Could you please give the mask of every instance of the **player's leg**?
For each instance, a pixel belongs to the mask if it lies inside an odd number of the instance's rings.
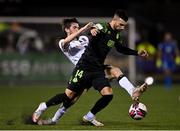
[[[135,88],[133,85],[128,79],[122,72],[118,67],[110,66],[108,66],[105,71],[107,72],[105,73],[109,75],[106,76],[111,76],[111,78],[113,78],[117,79],[120,86],[121,87],[125,89],[129,94],[131,97],[133,93],[133,91]]]
[[[102,78],[100,77],[96,79],[93,80],[93,86],[99,91],[102,96],[95,104],[91,110],[84,116],[83,117],[83,121],[85,122],[89,122],[96,126],[104,126],[104,124],[96,120],[95,115],[107,106],[112,99],[113,97],[113,92],[111,87],[110,86],[108,79],[106,79],[106,78],[102,76]]]
[[[69,84],[67,89],[66,89],[64,94],[60,94],[53,97],[45,103],[46,102],[41,103],[37,109],[33,114],[32,117],[32,121],[36,123],[39,119],[42,114],[48,107],[59,104],[63,102],[63,106],[66,108],[69,108],[71,105],[71,100],[75,95],[77,91],[78,93],[80,86],[79,88],[78,81],[82,76],[83,72],[78,69],[75,68],[72,74],[70,81],[67,83]],[[72,83],[72,85],[70,84],[68,83]]]
[[[67,109],[71,106],[79,99],[80,95],[79,95],[74,98],[73,99],[71,102],[69,107],[68,108],[64,106],[62,106],[57,110],[52,119],[53,122],[57,123],[64,114],[65,112],[66,114]]]
[[[163,65],[164,76],[165,74],[164,79],[164,83],[166,88],[171,88],[172,86],[172,74],[175,69],[175,62],[170,60],[164,60],[163,63],[162,67]]]
[[[44,102],[40,103],[38,107],[35,111],[32,116],[32,121],[36,123],[39,119],[40,117],[43,113],[48,107],[53,106],[59,104],[63,102],[63,98],[64,100],[66,98],[66,94],[64,93],[60,93],[62,94],[58,94],[50,99],[46,102]]]
[[[64,115],[68,108],[74,104],[78,99],[84,90],[84,88],[82,87],[84,87],[82,83],[81,84],[83,77],[84,79],[84,72],[82,70],[78,69],[75,68],[71,77],[70,81],[68,83],[68,87],[65,91],[65,96],[63,100],[63,106],[59,108],[57,112],[55,114],[53,118],[48,120],[41,120],[37,123],[42,125],[45,124],[56,124],[60,118]]]
[[[71,98],[71,101],[69,106],[67,107],[66,107],[63,105],[60,106],[60,107],[56,112],[52,118],[46,120],[42,120],[42,119],[38,121],[38,124],[41,125],[55,125],[57,122],[58,124],[58,122],[62,116],[66,113],[68,108],[74,104],[79,98],[83,92],[83,89],[81,92],[73,96],[75,97]]]
[[[108,75],[112,77],[112,78],[116,78],[117,79],[120,86],[121,87],[125,89],[129,94],[132,98],[134,100],[138,100],[138,98],[147,88],[147,84],[145,83],[140,86],[137,88],[135,88],[135,87],[122,72],[119,68],[112,66],[108,66],[110,67],[106,68],[107,71],[105,72],[110,74]]]
[[[61,94],[59,94],[53,97],[46,102],[41,103],[34,113],[33,113],[32,117],[32,121],[36,123],[39,119],[42,114],[48,107],[59,104],[63,102],[64,105],[65,103],[65,106],[69,107],[70,105],[70,103],[67,103],[71,100],[68,100],[69,97],[70,99],[75,96],[72,96],[76,94],[72,92],[74,90],[72,89],[68,89],[68,87],[65,91],[65,93]],[[73,81],[72,79],[73,82],[74,78],[76,80],[77,78],[75,77],[76,71],[76,70],[75,68],[72,74]],[[68,102],[66,102],[67,100]],[[70,81],[71,83],[71,80]]]
[[[92,109],[91,108],[91,113],[95,115],[107,106],[112,99],[113,97],[113,92],[111,87],[107,87],[107,86],[103,88],[100,92],[100,93],[102,96],[96,103]]]
[[[165,69],[167,70],[164,70],[165,78],[164,79],[164,83],[166,88],[170,88],[172,85],[172,80],[171,71],[169,69]]]

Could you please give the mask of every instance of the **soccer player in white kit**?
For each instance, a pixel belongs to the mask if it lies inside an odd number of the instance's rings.
[[[75,65],[76,65],[84,52],[89,43],[89,39],[86,35],[82,35],[82,33],[91,29],[91,34],[95,36],[98,32],[98,26],[96,26],[91,22],[90,22],[81,28],[79,30],[79,24],[77,20],[78,19],[73,18],[71,19],[64,19],[63,24],[63,29],[67,35],[66,39],[61,39],[59,42],[59,46],[61,50],[70,61]],[[138,88],[135,88],[131,83],[123,74],[119,68],[111,66],[108,65],[106,69],[105,70],[106,73],[109,78],[115,78],[118,80],[120,87],[124,88],[129,94],[132,98],[134,100],[138,100],[138,97],[144,92],[147,87],[147,84],[145,83]],[[65,107],[61,106],[57,111],[52,119],[46,120],[39,120],[39,119],[41,115],[48,107],[52,106],[52,105],[48,105],[48,102],[42,102],[39,106],[34,113],[32,117],[33,122],[43,125],[56,124],[61,117],[66,111]],[[94,124],[92,125],[98,126],[102,126],[104,125],[96,120],[96,119],[90,123]],[[78,94],[74,99],[75,102],[78,99],[81,94]],[[55,105],[60,104],[60,102],[58,102],[53,105]],[[53,99],[58,99],[59,95],[58,97]],[[94,26],[93,30],[91,28]]]

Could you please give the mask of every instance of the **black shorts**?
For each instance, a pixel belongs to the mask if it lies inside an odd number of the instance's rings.
[[[96,90],[100,91],[105,87],[111,87],[109,82],[107,78],[105,77],[105,73],[103,69],[99,70],[100,71],[93,72],[87,71],[80,67],[76,67],[74,70],[68,83],[68,89],[69,89],[77,93],[78,93],[83,90],[86,89],[88,89],[92,87],[93,86]]]

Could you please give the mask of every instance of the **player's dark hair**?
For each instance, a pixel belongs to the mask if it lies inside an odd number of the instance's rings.
[[[124,10],[120,9],[116,10],[116,11],[114,15],[116,15],[121,18],[125,21],[127,22],[128,21],[128,17],[126,12]]]
[[[68,19],[64,19],[62,22],[62,30],[65,31],[65,28],[70,28],[71,24],[74,23],[79,23],[77,19],[75,18],[72,18]]]

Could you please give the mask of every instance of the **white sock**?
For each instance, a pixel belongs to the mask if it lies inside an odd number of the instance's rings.
[[[127,78],[128,77],[123,76],[125,77],[122,77],[119,81],[119,85],[123,88],[128,92],[131,97],[133,92],[133,91],[135,88],[132,84]]]
[[[63,107],[59,108],[56,112],[53,118],[52,119],[53,122],[58,122],[58,121],[63,115],[66,111],[66,109],[63,105]]]
[[[40,103],[40,104],[36,111],[40,111],[39,110],[43,111],[47,109],[46,103],[44,102]]]
[[[90,110],[85,116],[88,120],[89,120],[93,119],[95,115],[93,113],[92,114]]]

